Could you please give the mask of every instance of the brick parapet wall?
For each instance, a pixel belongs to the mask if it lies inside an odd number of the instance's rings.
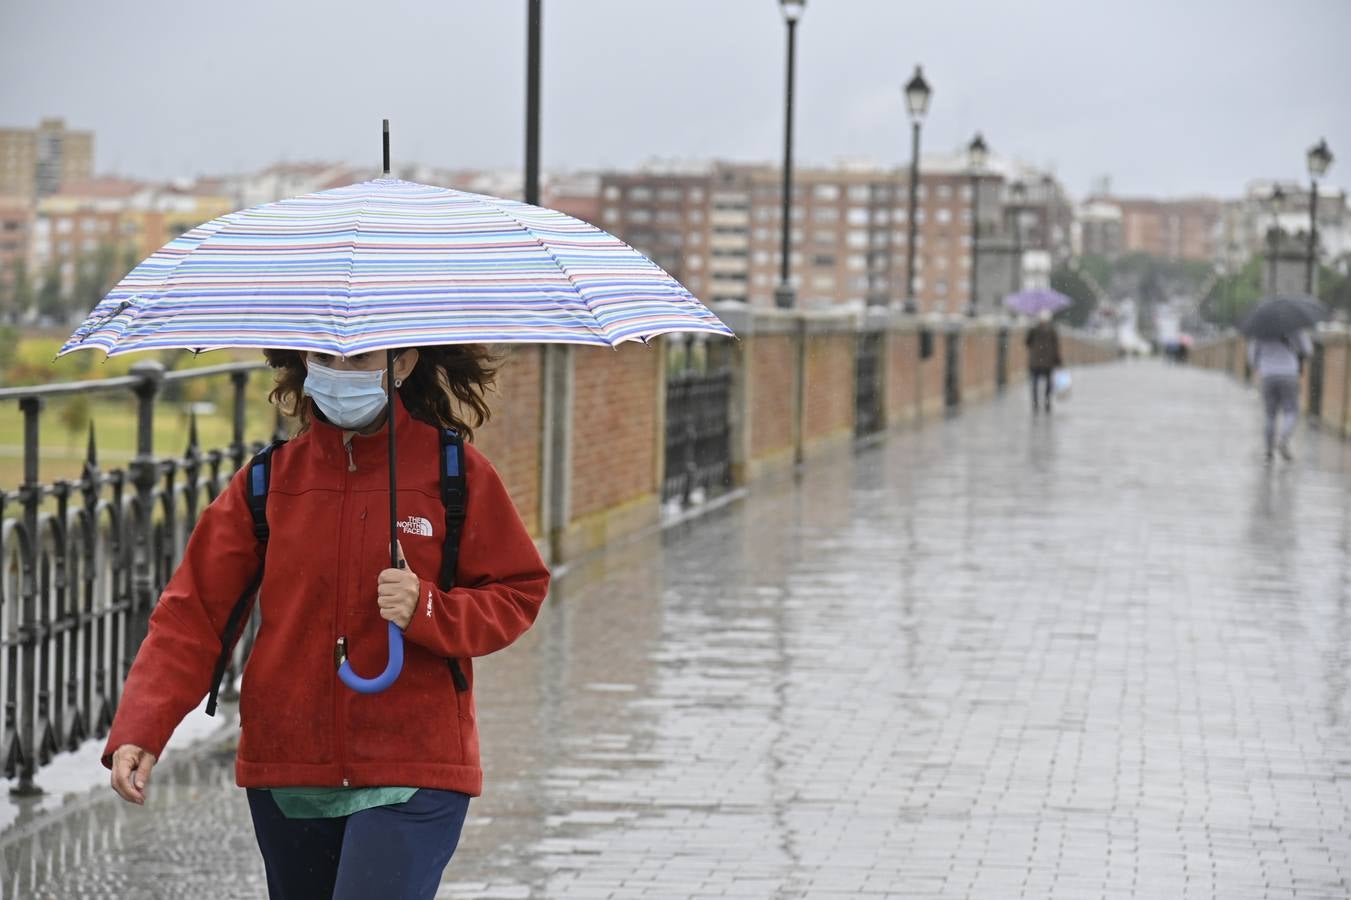
[[[532,534],[540,534],[541,440],[541,347],[521,344],[501,355],[495,390],[488,397],[491,413],[490,421],[475,431],[474,443],[491,461],[502,477],[527,527]]]
[[[880,370],[884,425],[900,428],[943,412],[948,335],[956,333],[961,355],[958,371],[964,405],[995,394],[999,330],[1008,327],[1007,379],[1011,384],[1023,380],[1025,365],[1021,326],[950,318],[917,319],[890,313],[798,313],[740,308],[718,310],[740,337],[728,352],[709,356],[728,359],[733,370],[730,409],[733,479],[744,487],[801,462],[854,446],[858,336],[871,330],[883,333]],[[476,441],[501,472],[527,524],[559,561],[579,556],[659,523],[665,441],[665,392],[667,357],[665,341],[648,346],[627,343],[616,350],[575,347],[564,367],[567,391],[546,390],[542,349],[524,347],[513,352],[501,369],[492,422],[481,430]],[[1068,357],[1081,366],[1115,356],[1109,345],[1061,332]],[[544,498],[542,471],[550,458],[560,460],[553,481],[560,483]],[[919,359],[923,332],[931,334],[933,353],[926,359]],[[565,424],[549,438],[541,425],[556,418]]]
[[[1314,338],[1322,346],[1322,395],[1316,420],[1319,427],[1329,433],[1351,438],[1351,332],[1342,325],[1318,331]],[[1193,348],[1190,357],[1192,364],[1204,368],[1225,372],[1238,380],[1250,380],[1246,359],[1247,349],[1246,341],[1238,334],[1231,334],[1203,342]],[[1310,412],[1311,373],[1307,364],[1301,386],[1301,404],[1304,412]]]

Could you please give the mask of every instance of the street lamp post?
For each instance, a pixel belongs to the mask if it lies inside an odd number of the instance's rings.
[[[524,201],[532,205],[539,205],[539,195],[540,75],[542,0],[527,0],[527,96]]]
[[[796,299],[796,293],[791,281],[792,178],[793,172],[792,159],[795,67],[795,48],[796,26],[804,11],[806,0],[778,0],[787,26],[787,57],[786,64],[785,127],[782,198],[782,251],[780,281],[775,293],[775,304],[781,308],[794,308]]]
[[[1313,294],[1317,254],[1317,223],[1318,181],[1326,172],[1334,159],[1325,139],[1320,139],[1318,144],[1308,150],[1307,162],[1311,180],[1310,221],[1305,283],[1306,293]]]
[[[1022,216],[1022,206],[1026,197],[1026,187],[1020,179],[1010,185],[1010,198],[1013,202],[1014,265],[1012,275],[1012,292],[1016,293],[1022,288],[1023,268],[1021,222]]]
[[[1267,230],[1266,238],[1267,250],[1267,267],[1266,280],[1268,293],[1274,293],[1278,283],[1276,276],[1276,270],[1279,263],[1279,255],[1281,232],[1279,222],[1280,213],[1286,195],[1278,183],[1273,188],[1270,198],[1270,211],[1273,219]]]
[[[968,317],[976,317],[978,310],[978,269],[979,201],[980,175],[988,154],[988,150],[982,135],[978,132],[968,147],[971,187],[971,252],[969,282],[970,293],[967,311]]]
[[[915,268],[917,233],[917,200],[919,176],[919,157],[921,124],[927,110],[931,95],[931,89],[923,77],[921,67],[917,65],[914,76],[905,86],[905,94],[912,124],[911,164],[909,178],[909,198],[907,252],[907,281],[904,311],[912,314],[918,311],[915,295]]]

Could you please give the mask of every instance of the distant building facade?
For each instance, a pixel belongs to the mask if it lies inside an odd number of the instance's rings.
[[[634,173],[607,173],[601,176],[600,225],[644,252],[706,302],[735,301],[772,307],[782,265],[782,186],[780,169],[770,166],[716,163],[703,166],[656,166]],[[908,294],[909,171],[859,165],[796,170],[790,236],[790,265],[799,305],[805,308],[875,304],[901,305]],[[1065,258],[1071,252],[1072,208],[1054,179],[1033,173],[1016,211],[1008,212],[1007,178],[994,168],[980,178],[980,203],[974,219],[980,222],[980,305],[986,311],[1013,288],[1023,254]],[[926,160],[922,163],[916,211],[915,298],[922,312],[961,312],[969,301],[974,182],[958,163]]]
[[[1211,198],[1192,198],[1172,200],[1099,196],[1090,197],[1081,208],[1081,241],[1086,253],[1089,247],[1103,251],[1100,255],[1112,257],[1127,253],[1142,253],[1173,260],[1214,261],[1219,251],[1224,207],[1222,201]]]
[[[1281,255],[1289,256],[1291,247],[1303,246],[1307,255],[1311,208],[1311,193],[1309,184],[1296,181],[1259,180],[1249,183],[1242,199],[1226,204],[1222,228],[1222,261],[1231,267],[1241,265],[1253,256],[1269,254],[1273,247],[1282,247]],[[1319,189],[1317,217],[1318,255],[1323,264],[1344,267],[1351,258],[1351,208],[1346,191],[1323,184]]]
[[[54,194],[64,186],[90,179],[93,173],[94,137],[93,132],[68,130],[61,118],[42,119],[36,129],[0,128],[0,195],[19,198],[30,202],[40,197]]]

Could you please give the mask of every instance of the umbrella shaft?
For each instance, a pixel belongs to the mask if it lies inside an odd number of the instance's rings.
[[[387,413],[389,480],[389,500],[390,520],[389,518],[391,568],[400,568],[397,541],[397,496],[395,410],[395,378],[394,373],[395,351],[390,348],[387,352],[386,384],[387,388]]]

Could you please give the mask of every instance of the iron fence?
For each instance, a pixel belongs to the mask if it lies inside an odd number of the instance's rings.
[[[865,332],[858,335],[855,372],[855,437],[862,438],[881,432],[884,422],[883,414],[882,371],[884,336],[882,332]]]
[[[996,381],[996,388],[1002,390],[1008,385],[1008,367],[1010,336],[1010,328],[1002,327],[997,332]]]
[[[731,483],[731,441],[730,408],[732,375],[726,340],[695,338],[671,338],[666,388],[665,454],[663,502],[677,502],[684,507],[728,488]]]
[[[153,603],[178,562],[200,512],[262,443],[245,441],[246,386],[252,372],[266,367],[261,363],[238,363],[168,373],[158,362],[137,363],[127,376],[102,380],[0,390],[0,401],[16,400],[23,418],[23,481],[16,490],[0,491],[0,772],[19,781],[11,792],[19,796],[41,793],[34,776],[57,753],[107,735],[132,658],[145,635]],[[102,469],[95,426],[91,423],[86,454],[79,478],[39,481],[39,436],[44,405],[51,398],[128,391],[134,396],[136,408],[136,454],[123,468]],[[202,450],[194,414],[182,456],[157,456],[153,447],[156,400],[172,385],[210,377],[228,377],[233,385],[232,440],[228,447]],[[257,626],[255,621],[238,644],[236,662],[247,655]],[[231,667],[222,696],[232,698],[235,667]]]
[[[1308,362],[1309,372],[1307,403],[1307,416],[1312,419],[1321,419],[1324,388],[1325,356],[1325,345],[1321,339],[1314,339],[1313,344],[1313,350],[1312,355]]]
[[[961,402],[961,346],[962,336],[960,330],[951,327],[945,334],[946,346],[944,385],[945,406],[949,408],[956,408]]]

